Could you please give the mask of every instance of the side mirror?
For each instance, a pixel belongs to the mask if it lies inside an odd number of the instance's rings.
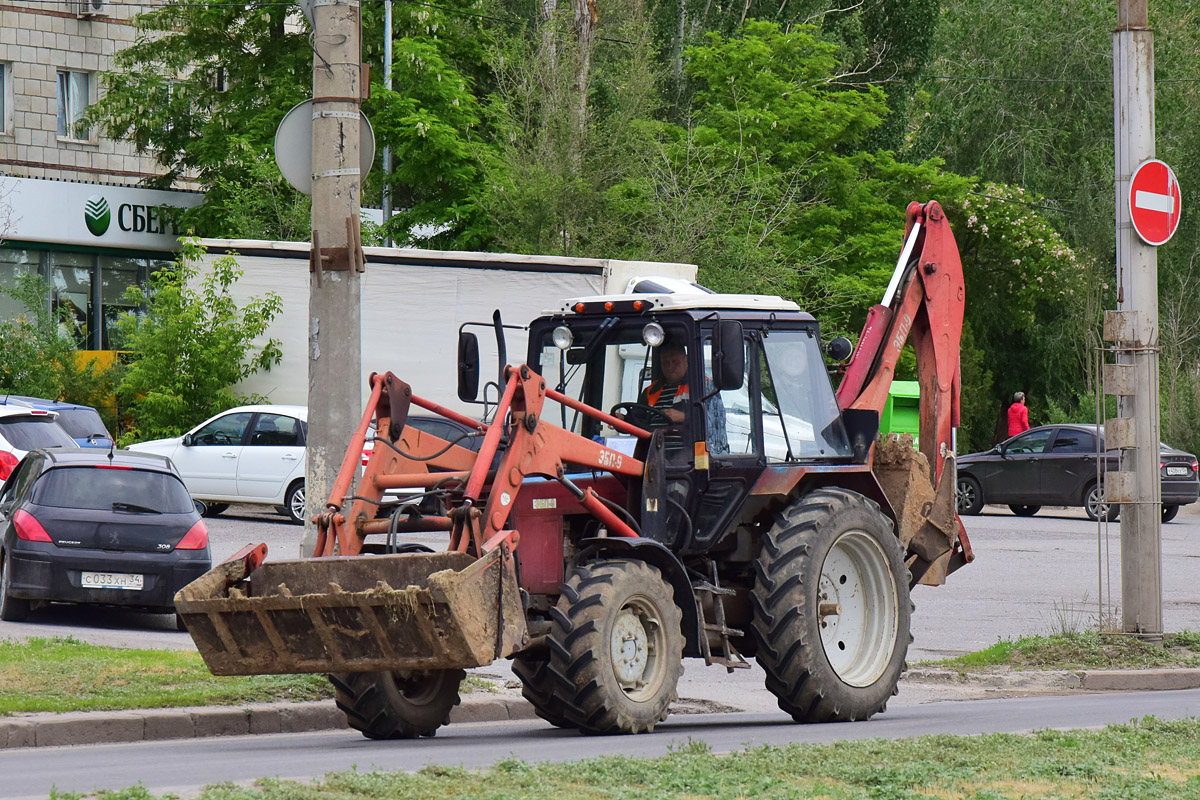
[[[743,331],[741,323],[737,321],[718,320],[713,332],[712,357],[713,379],[716,390],[732,390],[740,388],[744,383],[745,363],[745,351],[743,341]]]
[[[847,337],[840,336],[833,339],[826,348],[826,354],[833,361],[840,362],[849,358],[853,352],[853,345]]]
[[[477,337],[473,333],[465,332],[460,332],[458,344],[458,384],[457,391],[459,399],[464,402],[475,402],[478,394],[479,374],[479,346]]]
[[[194,443],[193,437],[191,433],[183,435],[182,439],[181,444],[186,447],[191,447]]]

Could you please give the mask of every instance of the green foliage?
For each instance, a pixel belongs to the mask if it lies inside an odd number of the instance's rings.
[[[116,419],[111,400],[119,374],[119,367],[103,367],[95,358],[83,362],[78,354],[76,341],[70,330],[65,308],[56,313],[51,310],[48,300],[50,289],[40,276],[31,272],[18,276],[16,282],[0,290],[26,307],[24,312],[0,323],[0,392],[62,400],[98,407],[109,430],[115,430]]]
[[[184,213],[183,225],[203,235],[230,236],[255,233],[278,239],[306,232],[285,209],[303,203],[273,169],[273,139],[278,124],[289,108],[312,94],[312,54],[305,32],[287,28],[284,21],[292,11],[285,5],[261,6],[221,2],[204,5],[171,2],[136,17],[137,41],[114,56],[113,69],[104,75],[105,93],[88,111],[88,123],[98,125],[108,137],[130,139],[140,151],[153,154],[165,171],[153,183],[166,187],[192,174],[210,194],[203,205]],[[252,223],[244,217],[252,208],[263,212],[262,218]]]
[[[131,441],[173,436],[242,400],[229,387],[259,370],[268,370],[282,358],[278,340],[261,341],[269,324],[282,308],[278,294],[252,299],[239,309],[229,290],[243,273],[231,255],[214,260],[203,275],[198,267],[205,251],[195,240],[184,240],[179,258],[173,266],[153,273],[146,288],[132,287],[126,297],[145,308],[145,313],[125,316],[118,322],[124,348],[133,352],[133,359],[120,383],[119,394],[133,421],[125,438]]]
[[[463,2],[435,6],[401,6],[393,25],[392,81],[397,90],[387,90],[381,80],[374,83],[364,107],[377,133],[377,153],[387,144],[392,148],[393,170],[372,183],[372,193],[386,184],[391,188],[391,201],[396,214],[385,229],[397,244],[419,243],[423,246],[451,245],[457,247],[479,246],[487,234],[475,193],[490,146],[480,139],[483,114],[476,84],[487,74],[483,63],[495,34],[476,13],[461,13],[476,4]],[[440,233],[413,235],[418,225]]]
[[[469,771],[460,768],[426,767],[415,773],[349,770],[302,782],[269,777],[246,787],[221,784],[205,788],[200,800],[245,800],[284,797],[294,800],[329,800],[364,797],[404,800],[553,797],[565,800],[588,800],[602,795],[615,800],[721,798],[762,799],[812,797],[844,799],[945,797],[996,800],[1015,798],[1194,798],[1200,786],[1200,721],[1189,719],[1164,721],[1149,717],[1099,730],[1044,730],[1029,734],[988,734],[976,736],[931,736],[894,740],[869,739],[821,745],[803,743],[752,747],[721,754],[673,753],[657,758],[594,757],[566,763],[527,763],[505,756],[489,769]]]
[[[1002,640],[987,649],[934,663],[943,666],[965,670],[987,667],[1010,667],[1016,669],[1048,669],[1063,670],[1086,669],[1142,669],[1158,667],[1195,667],[1200,664],[1200,635],[1186,631],[1175,634],[1165,634],[1162,647],[1122,635],[1108,635],[1094,631],[1083,631],[1040,636],[1021,637],[1016,640]]]
[[[1002,415],[1015,391],[1025,391],[1033,425],[1051,421],[1050,400],[1056,404],[1053,414],[1068,417],[1060,421],[1086,422],[1094,417],[1088,382],[1093,355],[1091,338],[1099,323],[1101,298],[1107,287],[1094,260],[1071,249],[1044,217],[1045,199],[1017,187],[984,182],[963,200],[956,214],[965,217],[955,228],[963,263],[966,286],[966,317],[972,334],[968,346],[983,356],[972,368],[971,381],[964,370],[963,394],[965,410],[960,440],[968,441],[972,450],[985,449],[1006,436]]]
[[[22,304],[26,312],[0,323],[0,387],[7,392],[57,399],[63,389],[63,371],[74,366],[76,343],[65,324],[65,316],[52,312],[48,302],[49,288],[39,275],[29,272],[18,276],[14,284],[4,286],[0,291]]]

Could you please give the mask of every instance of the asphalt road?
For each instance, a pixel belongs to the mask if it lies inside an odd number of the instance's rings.
[[[130,744],[39,748],[0,752],[0,798],[46,797],[53,788],[62,793],[124,788],[139,782],[151,793],[193,796],[201,786],[222,781],[243,782],[266,776],[311,780],[330,771],[415,770],[429,764],[483,767],[509,756],[530,762],[565,761],[606,754],[654,758],[694,741],[706,741],[717,754],[757,745],[782,745],[795,742],[820,743],[875,737],[900,738],[938,733],[966,735],[996,732],[1017,733],[1046,728],[1088,728],[1129,721],[1147,715],[1170,719],[1200,715],[1200,690],[1181,691],[944,702],[893,709],[869,722],[797,725],[780,714],[709,714],[671,717],[651,734],[621,737],[585,737],[575,732],[555,729],[541,721],[464,724],[443,728],[435,738],[412,741],[370,741],[351,731],[167,741]]]
[[[981,515],[964,520],[977,560],[953,575],[942,587],[918,587],[914,591],[913,641],[908,658],[913,662],[983,649],[1003,638],[1094,628],[1102,616],[1119,624],[1120,582],[1119,523],[1108,524],[1107,543],[1098,536],[1098,527],[1078,509],[1048,509],[1031,518],[1016,518],[1005,508],[989,507]],[[191,638],[175,630],[173,616],[144,614],[101,608],[56,606],[33,613],[27,623],[0,623],[0,639],[36,636],[72,636],[85,641],[113,646],[191,648]],[[1185,507],[1175,521],[1163,526],[1164,627],[1167,631],[1200,630],[1200,584],[1194,578],[1200,568],[1200,503]],[[252,506],[235,506],[223,515],[208,519],[214,561],[222,561],[248,543],[266,542],[270,558],[297,558],[302,529],[275,514],[261,512]],[[422,540],[435,545],[440,534],[424,534]],[[1102,594],[1110,591],[1113,602],[1101,607]]]

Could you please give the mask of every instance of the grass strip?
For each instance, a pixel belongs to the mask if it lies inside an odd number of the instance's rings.
[[[1002,640],[984,650],[928,664],[966,671],[991,668],[1076,670],[1081,669],[1130,669],[1200,667],[1200,634],[1187,631],[1165,635],[1163,645],[1159,648],[1128,635],[1083,632],[1021,637],[1015,640]]]
[[[137,709],[205,705],[232,705],[255,702],[316,700],[332,696],[332,689],[325,675],[282,675],[213,677],[197,653],[190,651],[115,648],[89,644],[73,638],[35,638],[24,641],[0,641],[0,716],[21,712],[52,712]]]
[[[222,784],[206,787],[199,800],[439,800],[552,798],[562,800],[695,800],[699,798],[761,799],[820,798],[824,800],[991,800],[1099,798],[1103,800],[1194,800],[1200,796],[1200,720],[1166,721],[1148,719],[1095,731],[1042,731],[1031,735],[997,734],[972,737],[937,736],[893,741],[871,740],[824,745],[795,744],[782,747],[756,747],[725,755],[713,755],[705,744],[691,741],[665,757],[650,759],[599,757],[574,763],[534,764],[508,758],[485,770],[471,771],[456,767],[429,766],[414,774],[376,771],[331,773],[310,784],[266,778],[251,786]],[[148,800],[155,797],[140,786],[119,792],[98,794],[102,800]],[[580,738],[580,752],[586,752],[587,738]],[[57,793],[56,800],[76,797]]]

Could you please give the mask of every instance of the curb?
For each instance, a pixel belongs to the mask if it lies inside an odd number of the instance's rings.
[[[0,749],[146,741],[348,729],[345,716],[331,700],[293,703],[266,703],[235,706],[117,711],[22,714],[0,719]],[[467,694],[450,714],[450,723],[503,721],[536,718],[532,707],[524,699]]]
[[[980,686],[1002,692],[1051,693],[1067,690],[1096,691],[1151,691],[1191,689],[1200,688],[1200,668],[1126,670],[1084,670],[1074,671],[1054,670],[1036,671],[1032,670],[965,673],[943,668],[914,668],[905,673],[901,682],[946,684]]]
[[[0,717],[0,749],[61,746],[349,729],[344,715],[331,700],[307,702],[250,704],[242,706],[199,707],[102,712],[36,713]],[[1077,671],[1027,671],[984,673],[964,673],[940,668],[914,668],[906,673],[901,682],[981,686],[1001,692],[1048,694],[1069,691],[1134,691],[1200,689],[1200,669],[1095,670]],[[522,698],[471,692],[450,712],[450,723],[483,722],[536,719],[532,706]],[[736,710],[719,704],[706,704],[690,713]],[[677,713],[690,712],[683,707]]]

